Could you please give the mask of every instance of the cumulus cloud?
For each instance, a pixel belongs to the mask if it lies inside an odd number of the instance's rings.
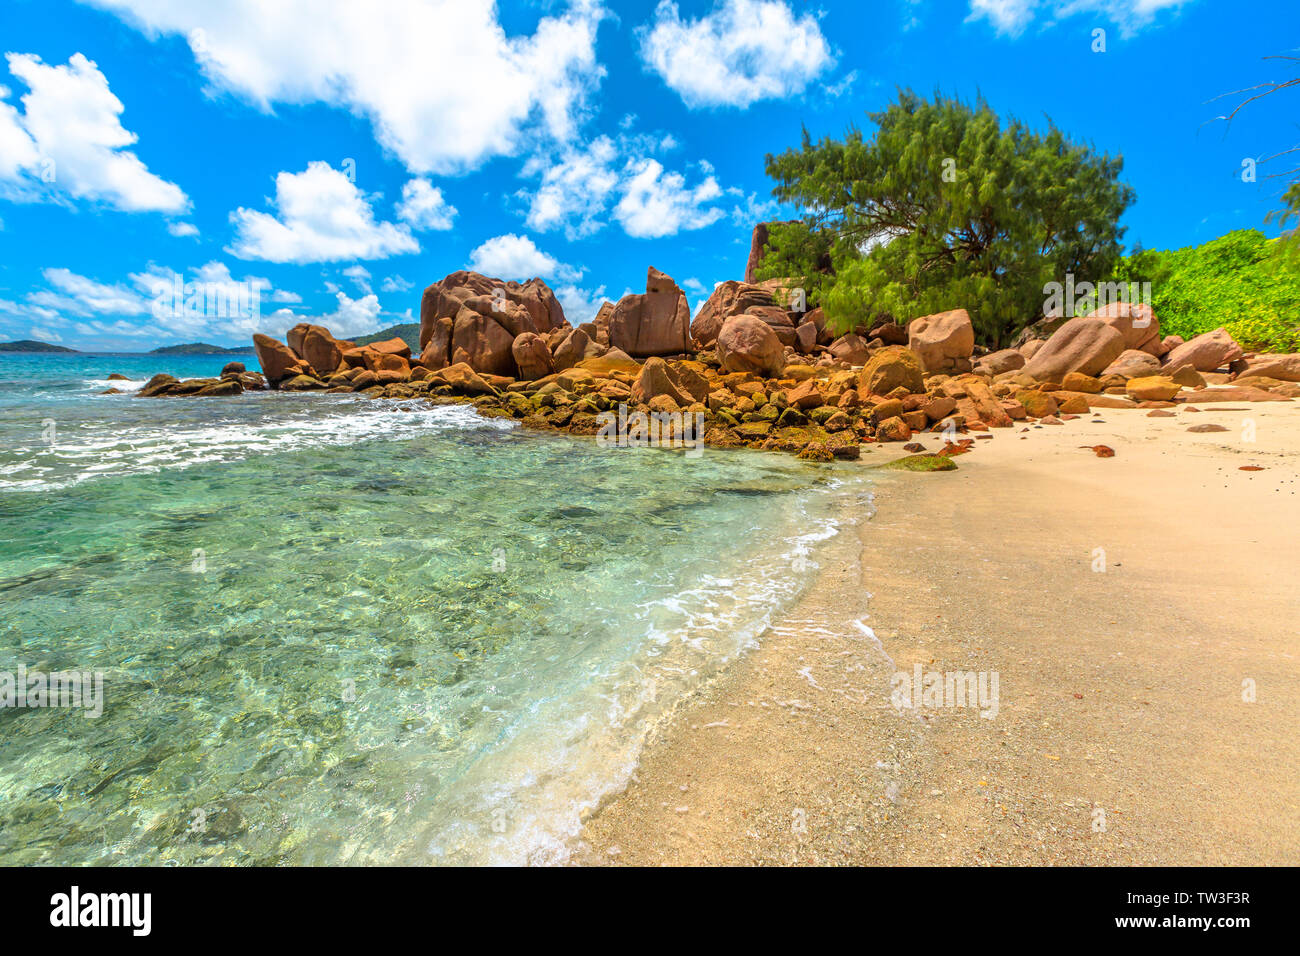
[[[511,234],[506,234],[489,239],[471,251],[468,269],[507,280],[526,280],[533,277],[571,282],[580,278],[581,271],[564,264],[538,248],[530,237]]]
[[[192,341],[198,339],[245,340],[258,331],[281,333],[293,323],[279,324],[285,317],[294,318],[287,309],[278,310],[269,317],[263,314],[261,303],[268,298],[274,301],[302,301],[295,293],[272,289],[268,278],[248,274],[237,280],[225,263],[215,260],[194,268],[179,271],[153,263],[141,271],[128,274],[126,281],[105,282],[59,267],[43,269],[46,288],[28,293],[23,302],[0,301],[0,315],[39,321],[46,327],[72,327],[79,335],[103,341],[123,337]]]
[[[723,194],[713,176],[708,176],[696,186],[688,188],[684,175],[674,172],[666,173],[663,166],[655,159],[645,159],[636,164],[613,213],[631,237],[656,238],[702,228],[715,222],[724,215],[723,210],[708,204]]]
[[[300,173],[280,172],[276,178],[276,195],[272,202],[280,215],[240,207],[230,215],[237,234],[227,251],[239,258],[298,263],[362,259],[380,259],[399,254],[419,252],[419,245],[406,225],[376,221],[370,201],[345,174],[317,160]]]
[[[554,289],[555,294],[563,309],[566,319],[574,325],[593,320],[602,304],[607,300],[606,287],[602,285],[592,291],[572,284],[565,284]]]
[[[95,63],[78,52],[64,65],[47,65],[35,54],[6,54],[10,72],[30,89],[22,98],[22,113],[7,101],[10,89],[0,86],[0,183],[8,197],[27,201],[62,197],[100,202],[124,211],[185,212],[190,200],[178,186],[153,174],[129,147],[137,142],[137,135],[124,128],[120,120],[124,107]]]
[[[397,216],[418,230],[432,230],[439,231],[451,229],[458,210],[446,202],[440,189],[433,187],[427,179],[416,178],[406,183],[402,191],[402,201],[396,208]]]
[[[134,316],[148,314],[151,300],[145,293],[150,287],[138,281],[133,287],[120,283],[106,284],[78,274],[66,268],[56,267],[43,270],[42,275],[51,288],[31,293],[26,298],[29,303],[49,309],[59,314],[86,317],[97,315]]]
[[[334,293],[337,301],[337,307],[334,312],[323,315],[314,321],[327,327],[334,335],[346,338],[370,333],[377,330],[378,324],[377,320],[382,310],[377,296],[371,292],[358,299],[352,299],[344,292],[339,290]]]
[[[683,20],[675,2],[662,0],[657,7],[651,25],[640,32],[640,54],[643,62],[691,107],[731,106],[744,108],[761,99],[781,98],[803,92],[808,83],[835,63],[830,48],[815,18],[808,14],[797,18],[785,0],[720,0],[709,14],[694,20]]]
[[[584,147],[570,149],[560,158],[536,157],[524,166],[524,175],[540,175],[540,183],[535,192],[520,191],[519,195],[529,199],[526,224],[541,232],[562,228],[570,240],[594,234],[608,223],[611,203],[616,203],[612,218],[634,237],[661,237],[706,226],[724,215],[710,204],[722,194],[707,160],[695,164],[706,177],[699,185],[687,188],[685,174],[669,171],[652,156],[677,147],[672,138],[627,132],[623,132],[615,139],[602,135]]]
[[[415,173],[447,173],[473,168],[493,156],[515,154],[525,142],[540,136],[569,140],[587,111],[587,99],[605,73],[595,58],[597,28],[607,14],[598,0],[571,0],[560,14],[542,17],[531,35],[508,36],[493,0],[325,0],[226,0],[83,0],[114,13],[149,36],[178,35],[186,39],[203,74],[216,89],[231,92],[270,112],[276,103],[323,103],[343,108],[370,120],[376,139]]]
[[[191,223],[183,222],[175,222],[168,225],[168,231],[172,236],[179,237],[194,237],[198,235],[199,231],[197,227]]]
[[[608,137],[599,137],[582,150],[572,150],[558,162],[547,164],[542,171],[540,186],[532,196],[526,220],[530,228],[543,231],[563,226],[568,237],[572,239],[589,235],[599,230],[603,224],[600,216],[620,178],[613,166],[619,154],[614,142]]]

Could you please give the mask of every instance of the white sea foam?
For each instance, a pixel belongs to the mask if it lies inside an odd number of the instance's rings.
[[[563,865],[575,850],[587,815],[608,797],[624,790],[635,771],[647,739],[689,694],[715,679],[735,657],[757,646],[761,636],[772,631],[773,624],[815,575],[817,546],[840,534],[843,520],[822,511],[834,492],[813,492],[780,529],[772,529],[771,546],[753,555],[742,571],[724,576],[700,575],[693,587],[641,604],[625,629],[643,635],[622,659],[606,660],[570,693],[551,695],[517,719],[498,747],[486,751],[443,795],[448,815],[423,838],[423,861],[440,863]]]
[[[83,381],[87,388],[100,391],[110,388],[114,388],[121,392],[136,392],[146,384],[148,380],[94,379],[88,379]]]
[[[0,491],[58,489],[106,475],[143,474],[210,463],[235,461],[257,455],[281,454],[307,448],[346,445],[381,438],[409,438],[421,433],[472,429],[507,430],[516,427],[512,421],[484,418],[468,406],[407,405],[404,412],[400,403],[375,401],[342,405],[332,413],[294,414],[282,408],[267,409],[264,415],[203,424],[185,421],[169,422],[154,421],[112,428],[96,423],[83,429],[60,429],[53,444],[11,449],[18,459],[0,467]]]

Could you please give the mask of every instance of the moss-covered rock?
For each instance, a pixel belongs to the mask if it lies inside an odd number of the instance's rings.
[[[797,455],[798,459],[807,461],[826,462],[833,461],[835,457],[832,451],[827,445],[819,443],[809,443]]]
[[[947,456],[934,454],[913,454],[893,461],[881,466],[886,469],[913,472],[932,472],[957,470],[957,463]]]

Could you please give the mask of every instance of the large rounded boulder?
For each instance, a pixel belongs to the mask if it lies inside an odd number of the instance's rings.
[[[1169,368],[1175,369],[1190,363],[1199,372],[1214,371],[1224,365],[1243,357],[1243,351],[1224,328],[1221,327],[1196,337],[1171,349],[1163,360]]]
[[[753,315],[743,314],[726,319],[717,337],[716,348],[719,360],[725,372],[752,372],[771,377],[778,376],[784,367],[784,348],[775,331],[763,320]]]
[[[973,326],[966,309],[956,309],[949,311],[916,318],[907,325],[907,345],[920,359],[924,370],[928,372],[966,372],[971,370],[971,357],[975,342]]]
[[[1063,324],[1029,360],[1024,367],[1024,373],[1038,380],[1060,382],[1068,372],[1079,372],[1096,377],[1124,352],[1124,335],[1101,319],[1076,317]]]
[[[862,395],[871,394],[885,396],[901,386],[913,394],[925,392],[923,373],[920,356],[905,346],[885,346],[873,351],[858,375],[858,392]]]
[[[1149,305],[1119,301],[1110,303],[1091,313],[1086,318],[1095,318],[1105,322],[1120,332],[1123,337],[1125,350],[1136,350],[1145,351],[1158,357],[1168,351],[1161,345],[1160,327],[1152,309]]]

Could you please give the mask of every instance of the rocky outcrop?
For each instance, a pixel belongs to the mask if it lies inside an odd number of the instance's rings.
[[[420,364],[427,368],[438,369],[462,362],[478,371],[511,376],[517,370],[512,349],[514,338],[526,331],[544,336],[568,325],[561,306],[550,288],[538,277],[523,283],[505,281],[462,269],[427,287],[424,291],[421,304]]]
[[[969,315],[965,309],[958,309],[916,318],[907,324],[907,345],[920,359],[923,369],[928,372],[965,372],[971,370],[971,355],[975,345],[974,330]]]
[[[690,328],[691,336],[699,347],[707,348],[713,345],[726,319],[744,313],[753,306],[773,306],[775,302],[770,292],[756,285],[729,280],[718,285],[698,311]]]
[[[944,434],[943,456],[965,453],[978,442],[952,435],[1027,424],[1058,425],[1096,409],[1162,408],[1188,402],[1287,401],[1300,396],[1300,356],[1242,356],[1225,333],[1174,344],[1135,308],[1064,321],[1048,338],[976,357],[969,317],[961,309],[918,319],[910,330],[887,320],[834,339],[819,311],[798,314],[778,306],[783,279],[759,284],[723,283],[705,305],[693,328],[685,320],[685,298],[671,278],[651,268],[644,293],[604,305],[595,320],[576,327],[551,323],[551,313],[540,293],[530,302],[476,291],[487,278],[426,290],[432,318],[418,358],[399,338],[358,348],[306,322],[289,331],[297,350],[264,336],[256,337],[259,359],[284,391],[356,392],[370,399],[423,399],[436,404],[470,401],[482,415],[517,418],[524,427],[596,436],[605,413],[659,413],[702,422],[706,444],[791,452],[812,463],[859,457],[859,442],[915,441],[926,431]],[[261,376],[231,369],[221,378],[183,381],[158,375],[141,394],[176,396],[235,395],[261,385]],[[1228,363],[1230,374],[1203,374],[1175,353],[1185,346],[1205,362]],[[1169,347],[1173,352],[1162,367],[1156,354]]]
[[[1091,313],[1086,317],[1100,319],[1121,333],[1125,350],[1145,351],[1158,357],[1165,354],[1167,350],[1161,343],[1159,323],[1149,305],[1137,303],[1113,302]]]
[[[1097,375],[1118,358],[1124,350],[1123,334],[1102,320],[1089,318],[1072,318],[1059,328],[1025,365],[1023,372],[1040,381],[1059,381],[1069,372],[1075,371],[1090,375]]]
[[[311,367],[287,345],[261,333],[255,333],[253,337],[254,349],[263,374],[273,388],[281,381],[302,373]]]
[[[609,344],[635,358],[683,354],[691,351],[691,328],[689,306],[685,295],[672,279],[655,268],[649,267],[645,294],[624,295],[608,314],[606,327]]]
[[[199,378],[180,380],[166,373],[155,375],[136,393],[136,397],[227,397],[241,394],[247,390],[259,390],[265,388],[265,381],[259,373],[243,371],[227,371],[218,378]]]

